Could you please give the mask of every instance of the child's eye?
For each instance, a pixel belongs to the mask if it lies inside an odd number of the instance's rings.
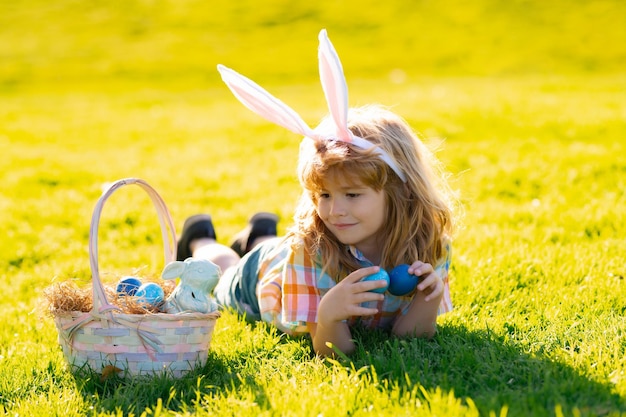
[[[355,198],[359,196],[361,194],[355,193],[347,193],[346,196],[350,198]]]
[[[330,197],[330,194],[328,193],[320,193],[319,196],[320,199],[326,199]]]

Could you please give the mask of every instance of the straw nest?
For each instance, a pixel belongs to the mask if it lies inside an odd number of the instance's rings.
[[[44,289],[43,294],[43,298],[47,304],[46,309],[47,313],[53,316],[66,312],[76,311],[85,312],[91,311],[93,304],[93,295],[91,287],[80,287],[75,281],[69,280],[68,281],[58,282]],[[109,302],[119,308],[119,313],[132,314],[143,314],[163,312],[164,301],[158,304],[153,306],[139,303],[136,297],[125,295],[119,295],[114,286],[103,284]],[[161,286],[164,292],[164,300],[173,290],[176,285],[167,285],[171,282],[161,282],[149,280],[141,280],[144,282],[154,282]]]

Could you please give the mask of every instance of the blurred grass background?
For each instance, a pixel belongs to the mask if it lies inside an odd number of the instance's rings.
[[[393,106],[432,145],[442,145],[438,154],[453,175],[467,212],[455,246],[452,288],[455,310],[442,318],[442,336],[432,343],[362,340],[354,372],[307,358],[301,346],[226,315],[216,330],[210,370],[204,383],[187,382],[182,392],[196,392],[209,411],[246,415],[289,410],[302,388],[320,393],[341,412],[366,413],[368,400],[389,415],[413,414],[419,401],[443,415],[467,415],[488,414],[510,406],[509,415],[558,415],[561,405],[566,414],[601,415],[623,412],[626,389],[625,338],[626,214],[626,72],[626,3],[621,1],[337,1],[312,2],[89,1],[0,0],[0,233],[0,294],[5,294],[0,321],[0,410],[29,414],[34,410],[66,416],[68,401],[79,416],[91,408],[113,414],[117,403],[125,412],[155,409],[161,391],[146,393],[141,386],[129,400],[124,393],[135,386],[93,388],[94,397],[82,396],[62,369],[55,329],[36,314],[40,292],[54,280],[90,278],[86,249],[91,212],[105,182],[133,175],[145,179],[162,194],[179,229],[187,215],[208,211],[215,216],[218,238],[226,244],[255,210],[279,212],[284,232],[300,190],[294,177],[299,137],[272,125],[242,107],[221,82],[214,66],[220,62],[254,79],[299,112],[312,126],[327,112],[317,74],[317,32],[325,27],[343,62],[353,105],[377,102]],[[110,280],[134,266],[154,275],[161,267],[159,235],[148,199],[132,188],[111,199],[102,217],[101,260]],[[173,394],[172,414],[189,407],[202,414],[193,397]],[[353,388],[329,392],[323,389],[332,379]],[[326,411],[313,397],[308,404],[310,413]],[[383,388],[375,383],[377,371],[390,384]]]
[[[322,27],[327,28],[346,65],[350,79],[365,77],[398,80],[404,76],[487,76],[622,73],[625,62],[624,4],[618,1],[542,1],[517,0],[506,2],[487,0],[472,2],[454,1],[341,1],[301,2],[278,0],[258,2],[210,2],[195,0],[92,1],[86,2],[67,0],[53,1],[18,0],[2,2],[0,18],[1,55],[0,80],[5,91],[30,86],[40,88],[74,88],[111,82],[156,88],[171,85],[201,86],[216,83],[215,63],[223,63],[261,80],[300,83],[318,78],[314,61],[317,42],[315,35]]]

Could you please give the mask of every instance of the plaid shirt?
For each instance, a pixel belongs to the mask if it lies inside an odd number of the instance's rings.
[[[305,253],[303,245],[299,245],[297,250],[293,250],[283,241],[259,264],[259,280],[256,291],[262,319],[273,324],[287,334],[302,334],[307,332],[306,322],[317,323],[317,311],[320,300],[336,283],[329,275],[322,273],[320,265],[315,264],[313,259]],[[348,320],[349,325],[359,324],[372,328],[390,328],[398,315],[405,314],[413,297],[413,293],[403,296],[394,296],[386,291],[384,300],[362,303],[364,307],[378,308],[378,313],[374,315],[353,317]],[[444,295],[439,308],[438,315],[452,310],[449,288],[448,275],[450,263],[450,248],[448,244],[445,258],[441,259],[435,267],[435,271],[444,281]],[[349,247],[351,253],[363,267],[374,266],[355,247]]]

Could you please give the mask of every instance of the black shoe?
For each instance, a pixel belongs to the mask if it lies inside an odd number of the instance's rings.
[[[231,244],[231,248],[242,257],[252,249],[251,246],[256,238],[267,236],[277,236],[277,224],[279,219],[278,216],[272,213],[260,212],[251,217],[247,226],[235,236],[233,243]]]
[[[212,238],[216,240],[216,235],[210,215],[202,214],[197,214],[186,219],[184,224],[182,233],[177,244],[177,260],[183,261],[193,255],[189,246],[192,240],[200,238]]]

